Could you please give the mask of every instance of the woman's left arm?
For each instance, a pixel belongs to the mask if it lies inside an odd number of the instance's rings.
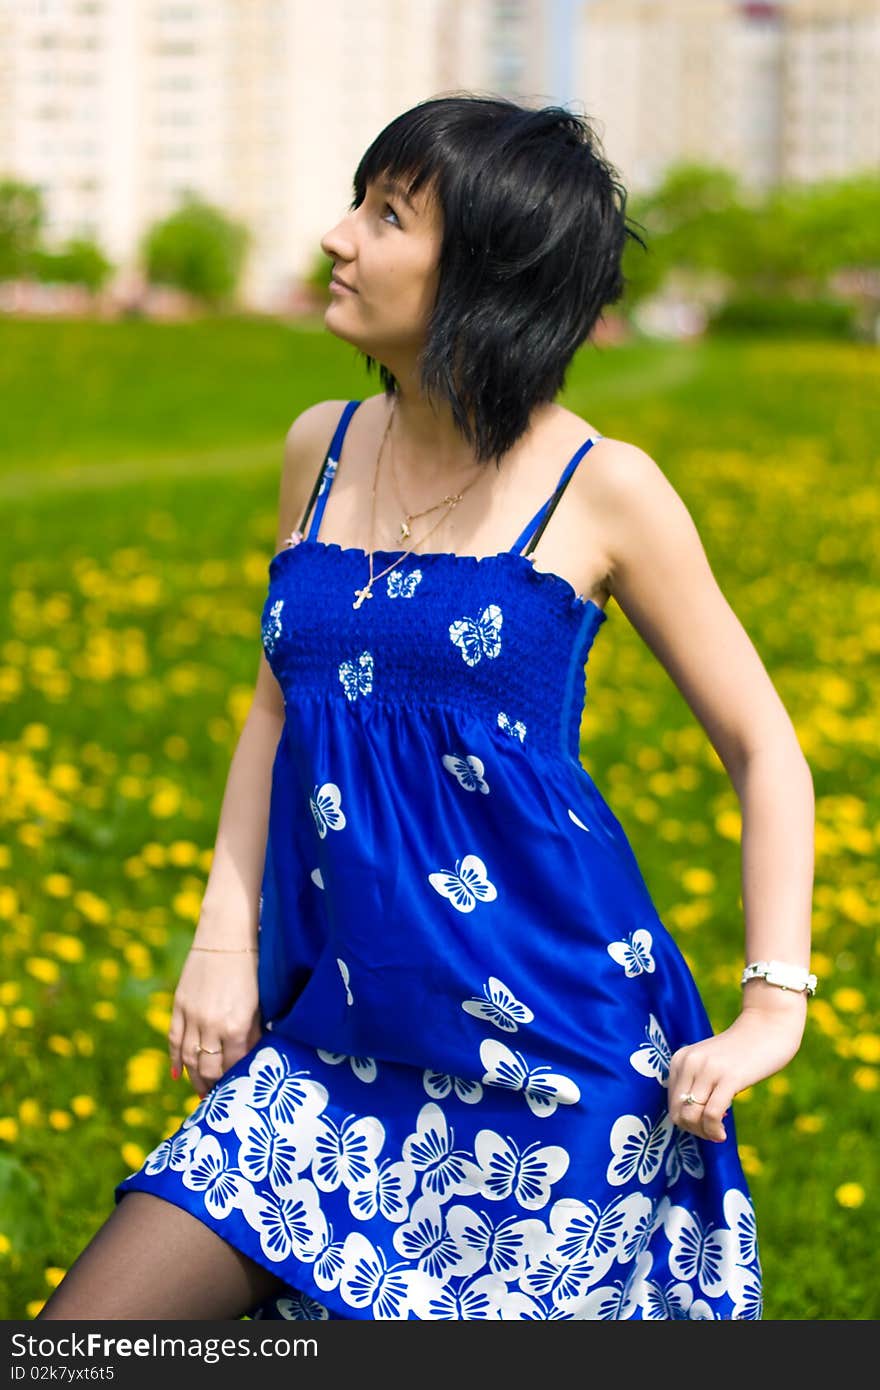
[[[744,917],[744,963],[772,959],[809,969],[814,862],[815,803],[812,776],[791,721],[756,650],[716,582],[696,528],[686,506],[652,458],[636,446],[610,439],[602,452],[597,446],[584,503],[605,539],[608,582],[612,596],[675,683],[707,733],[736,790],[741,809],[742,894]],[[698,1136],[720,1142],[727,1137],[722,1120],[735,1094],[782,1069],[798,1051],[805,1026],[807,996],[755,978],[744,985],[741,1012],[725,1031],[677,1050],[672,1056],[668,1081],[670,1116],[675,1123]],[[699,1102],[685,1105],[682,1098],[690,1093]]]

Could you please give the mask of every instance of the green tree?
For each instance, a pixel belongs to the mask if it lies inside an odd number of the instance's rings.
[[[0,179],[0,279],[22,279],[31,272],[32,258],[38,247],[40,236],[45,219],[45,209],[42,193],[39,187],[13,178]]]
[[[223,211],[188,193],[177,210],[149,230],[143,239],[141,249],[146,277],[152,283],[162,283],[175,286],[216,309],[231,307],[251,240],[251,234],[245,225],[231,219]]]

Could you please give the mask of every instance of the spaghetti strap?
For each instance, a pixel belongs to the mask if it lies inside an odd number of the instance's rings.
[[[598,440],[604,437],[598,433],[585,442],[568,462],[551,497],[545,501],[520,534],[509,550],[514,553],[519,553],[531,535],[531,540],[527,550],[522,553],[528,555],[534,549],[580,460]]]
[[[316,539],[329,492],[336,470],[349,422],[357,407],[361,404],[361,400],[349,400],[345,406],[329,445],[299,526],[299,532],[306,536],[305,528],[308,517],[317,498],[317,504],[308,530],[307,539]]]

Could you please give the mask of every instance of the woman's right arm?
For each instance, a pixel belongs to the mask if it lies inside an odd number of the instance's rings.
[[[185,1066],[195,1089],[202,1095],[259,1040],[261,1029],[257,983],[257,937],[259,900],[266,849],[272,770],[285,716],[284,696],[262,650],[254,696],[234,752],[224,791],[211,867],[192,944],[205,949],[187,954],[175,994],[168,1040],[173,1077]],[[323,401],[297,416],[286,435],[275,552],[279,552],[300,520],[314,484],[315,475],[339,417],[341,402]],[[212,1052],[195,1053],[199,1044]]]

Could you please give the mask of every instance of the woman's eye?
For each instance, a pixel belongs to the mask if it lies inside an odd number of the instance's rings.
[[[384,205],[385,210],[391,213],[395,218],[398,222],[399,226],[399,220],[395,211],[390,204],[386,203]]]

